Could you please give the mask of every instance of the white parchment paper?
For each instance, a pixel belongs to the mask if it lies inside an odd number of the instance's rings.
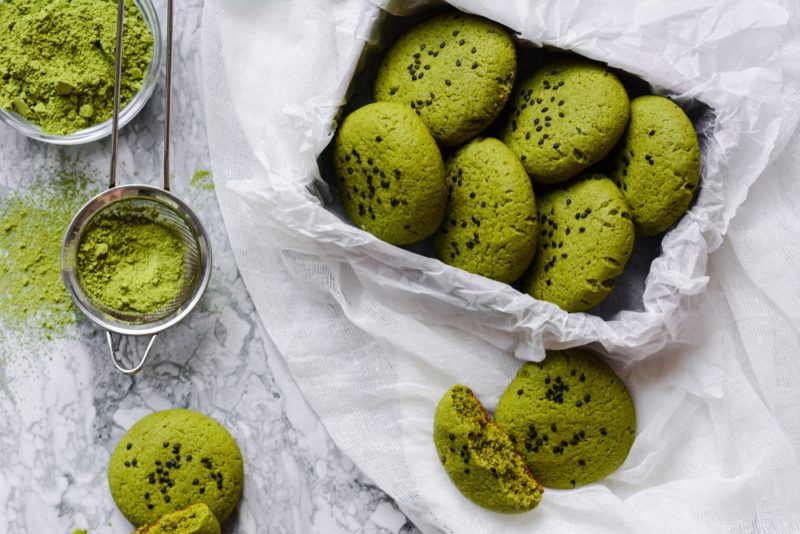
[[[365,47],[386,10],[400,14],[421,3],[350,0],[285,1],[230,0],[206,3],[204,34],[205,93],[209,137],[219,198],[239,266],[266,327],[303,390],[338,444],[427,532],[522,532],[537,528],[585,527],[588,532],[760,531],[787,532],[786,525],[800,525],[788,510],[798,503],[797,492],[779,492],[781,485],[800,473],[789,442],[738,359],[725,359],[735,349],[738,329],[702,291],[719,283],[709,276],[708,254],[717,249],[750,187],[785,146],[796,122],[797,64],[790,61],[792,20],[787,10],[768,0],[631,0],[453,1],[454,6],[499,21],[530,42],[571,50],[635,74],[682,101],[700,101],[713,110],[713,119],[702,127],[702,188],[688,216],[662,239],[662,254],[651,265],[639,311],[621,311],[608,320],[589,314],[569,314],[505,286],[381,242],[343,221],[323,206],[324,190],[316,159],[330,141],[335,118]],[[537,512],[517,517],[500,516],[474,507],[451,486],[438,463],[430,437],[433,409],[441,393],[455,381],[470,384],[491,409],[522,359],[541,360],[544,348],[589,344],[605,349],[617,362],[636,398],[640,430],[626,465],[606,481],[575,491],[549,491]],[[695,343],[689,352],[674,344],[661,351],[667,342]]]

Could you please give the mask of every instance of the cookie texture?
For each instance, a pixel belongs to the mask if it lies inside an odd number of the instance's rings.
[[[633,401],[625,385],[599,357],[584,349],[571,349],[559,351],[548,351],[544,361],[523,366],[501,397],[496,412],[496,422],[506,431],[534,475],[544,486],[555,488],[571,488],[598,481],[616,470],[624,461],[633,443],[636,432],[636,416]]]
[[[510,97],[516,74],[516,52],[514,44],[506,30],[497,24],[482,18],[458,12],[452,12],[433,17],[419,24],[400,37],[387,53],[378,71],[375,88],[375,100],[401,103],[418,114],[428,126],[435,139],[444,146],[453,146],[471,139],[491,123],[500,113]]]
[[[137,527],[154,522],[167,513],[198,503],[206,504],[221,524],[232,513],[240,497],[243,480],[243,463],[239,448],[230,433],[216,421],[198,412],[181,409],[173,409],[150,414],[133,425],[120,440],[111,456],[108,469],[108,481],[113,499],[125,517]]]
[[[543,488],[533,477],[508,437],[490,418],[470,389],[462,385],[455,385],[447,391],[438,404],[434,420],[434,442],[440,459],[452,481],[465,496],[476,504],[490,510],[503,513],[521,513],[535,508],[541,500]]]
[[[600,174],[586,176],[564,185],[551,188],[537,199],[539,234],[536,257],[522,281],[522,288],[535,298],[554,303],[569,312],[585,311],[601,302],[613,290],[613,280],[622,273],[632,250],[635,236],[627,205],[620,191],[610,179]]]
[[[400,104],[380,102],[361,107],[347,117],[336,135],[334,151],[334,161],[340,198],[345,210],[354,224],[381,239],[395,245],[406,245],[425,239],[435,232],[444,217],[447,192],[444,176],[444,163],[439,149],[422,120],[409,108]]]
[[[503,282],[510,283],[519,278],[530,264],[534,256],[537,238],[537,215],[533,189],[530,180],[521,164],[510,149],[498,140],[491,138],[477,138],[462,148],[446,162],[446,179],[449,188],[447,209],[444,222],[434,237],[433,245],[439,260],[464,270]]]
[[[506,115],[500,139],[515,152],[534,181],[543,184],[551,184],[565,181],[607,156],[624,132],[630,113],[630,102],[622,83],[605,66],[575,57],[568,57],[551,61],[540,67],[518,85],[515,91],[511,107]]]
[[[622,140],[610,159],[610,176],[620,187],[630,208],[637,235],[650,236],[664,232],[679,220],[686,212],[699,182],[700,166],[700,153],[698,139],[691,122],[681,108],[667,98],[659,96],[643,96],[632,100],[630,122]]]
[[[221,534],[221,529],[218,521],[206,504],[198,503],[166,514],[153,523],[140,528],[133,534]]]

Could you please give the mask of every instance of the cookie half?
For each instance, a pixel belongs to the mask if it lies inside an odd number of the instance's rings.
[[[452,481],[465,497],[484,508],[503,513],[521,513],[535,508],[542,498],[543,488],[533,477],[505,432],[493,423],[479,401],[467,386],[455,385],[447,391],[438,404],[434,420],[434,442],[440,459]]]
[[[198,503],[173,512],[167,513],[155,522],[137,529],[134,534],[221,534],[221,529],[218,521],[206,504]]]

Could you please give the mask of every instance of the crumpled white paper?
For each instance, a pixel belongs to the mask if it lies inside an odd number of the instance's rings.
[[[785,61],[790,14],[777,4],[764,0],[583,1],[463,0],[451,4],[501,22],[530,42],[566,48],[635,74],[681,100],[700,100],[715,111],[714,122],[704,128],[702,188],[692,211],[662,241],[663,253],[652,265],[643,295],[644,311],[623,311],[608,321],[589,314],[568,314],[507,287],[383,243],[326,211],[316,158],[331,139],[332,123],[382,8],[404,12],[410,2],[376,3],[363,0],[282,1],[230,0],[206,3],[203,52],[209,140],[220,202],[239,266],[267,330],[284,355],[298,383],[341,448],[427,532],[510,532],[581,527],[587,532],[791,532],[800,529],[797,492],[789,489],[800,473],[794,453],[749,364],[742,364],[740,327],[719,289],[721,282],[707,275],[708,254],[717,248],[749,188],[786,143],[797,117],[789,112],[798,71]],[[453,488],[439,464],[430,437],[433,410],[440,395],[454,382],[468,383],[491,409],[520,364],[517,358],[541,360],[544,348],[594,343],[612,353],[636,397],[640,433],[625,466],[602,483],[571,491],[550,490],[538,511],[518,517],[503,517],[474,507]],[[671,340],[696,342],[691,351],[670,347],[645,360]],[[702,297],[710,279],[711,298]]]

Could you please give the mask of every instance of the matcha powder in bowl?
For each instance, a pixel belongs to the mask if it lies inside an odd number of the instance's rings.
[[[31,138],[59,144],[77,144],[100,139],[110,133],[112,116],[117,0],[0,0],[0,118]],[[150,0],[126,0],[124,31],[121,100],[122,105],[121,122],[126,123],[142,108],[153,92],[160,59],[160,33],[157,16]]]

